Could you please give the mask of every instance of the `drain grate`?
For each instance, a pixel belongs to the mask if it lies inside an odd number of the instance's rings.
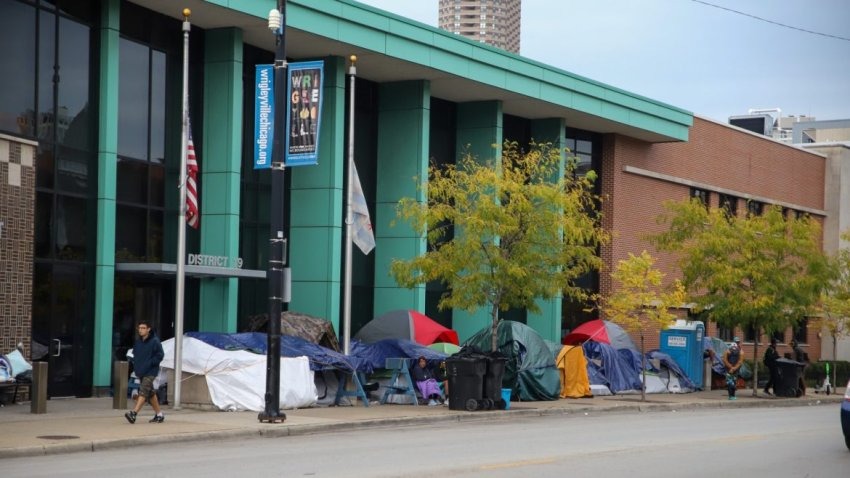
[[[38,436],[36,437],[40,439],[51,440],[60,440],[77,439],[81,438],[79,436],[69,435],[47,435],[43,436]]]

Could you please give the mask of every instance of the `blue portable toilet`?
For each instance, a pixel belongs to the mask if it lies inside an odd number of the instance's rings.
[[[660,351],[669,355],[681,368],[689,379],[699,389],[703,389],[703,339],[705,331],[704,323],[700,321],[693,321],[677,320],[674,325],[665,330],[661,331]]]

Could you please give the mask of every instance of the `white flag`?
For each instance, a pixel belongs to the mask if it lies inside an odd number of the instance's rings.
[[[357,171],[356,166],[352,164],[353,178],[352,204],[353,218],[353,235],[352,240],[364,254],[368,255],[375,248],[375,241],[371,222],[367,205]]]

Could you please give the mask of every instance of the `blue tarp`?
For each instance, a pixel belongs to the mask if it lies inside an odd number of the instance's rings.
[[[447,355],[409,340],[403,339],[384,339],[373,343],[368,344],[355,340],[351,340],[351,356],[366,362],[374,369],[381,369],[385,368],[385,362],[386,358],[409,358],[416,359],[423,355],[428,361],[430,367],[435,368]]]
[[[612,393],[616,393],[629,390],[642,390],[642,385],[640,378],[640,362],[639,353],[635,360],[633,352],[627,349],[618,350],[610,345],[588,340],[582,345],[587,361],[588,378],[592,385],[606,385]]]
[[[652,365],[652,361],[657,360],[663,366],[667,367],[671,373],[675,374],[679,381],[679,383],[682,388],[688,388],[695,391],[698,387],[694,384],[670,355],[656,350],[652,350],[647,353],[647,369],[657,373],[661,372]]]
[[[328,370],[333,369],[371,373],[373,368],[368,360],[352,356],[347,356],[316,344],[297,337],[286,335],[281,335],[281,357],[295,357],[306,356],[309,360],[311,370]],[[208,332],[187,332],[185,335],[202,341],[215,347],[225,350],[244,350],[259,354],[266,354],[268,341],[267,334],[256,332],[231,334]]]

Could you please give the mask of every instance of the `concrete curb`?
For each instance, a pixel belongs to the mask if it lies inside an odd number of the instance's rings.
[[[292,425],[253,425],[241,428],[232,428],[221,430],[127,437],[70,443],[60,443],[14,448],[0,449],[0,459],[111,450],[142,446],[199,441],[210,441],[240,438],[275,438],[313,435],[334,432],[412,426],[422,424],[474,422],[499,420],[504,421],[521,418],[573,415],[594,415],[613,413],[652,413],[670,411],[796,407],[830,405],[840,403],[844,398],[837,396],[818,398],[777,398],[771,399],[728,401],[723,400],[711,401],[671,403],[649,403],[641,402],[608,404],[604,405],[580,404],[554,408],[513,409],[504,411],[489,411],[463,412],[456,414],[382,418],[344,422]]]

